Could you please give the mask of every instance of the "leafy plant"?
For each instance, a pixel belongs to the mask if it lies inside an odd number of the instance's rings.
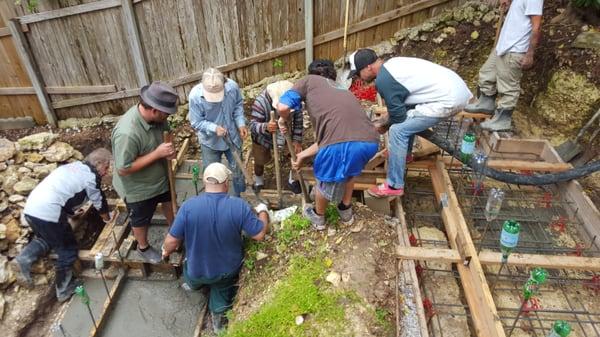
[[[331,204],[326,208],[325,214],[326,222],[333,226],[337,225],[340,219],[339,211],[338,211],[337,207]]]
[[[278,58],[273,61],[273,67],[280,68],[282,68],[284,64],[282,60]]]
[[[594,8],[600,10],[600,0],[572,0],[572,4],[576,7],[581,8]]]
[[[37,12],[38,7],[39,3],[39,0],[26,0],[27,5],[27,9],[31,12]],[[22,1],[20,0],[16,0],[15,3],[15,5],[21,5]]]

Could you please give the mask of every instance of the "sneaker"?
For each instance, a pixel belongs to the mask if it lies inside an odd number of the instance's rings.
[[[414,160],[414,156],[411,154],[410,154],[406,156],[406,164],[412,163]]]
[[[142,252],[139,248],[138,246],[137,251],[146,262],[153,264],[160,264],[162,261],[162,257],[160,253],[150,245],[147,250]]]
[[[295,194],[301,194],[302,192],[301,186],[299,181],[293,181],[292,183],[288,182],[288,186],[291,191]]]
[[[227,317],[226,317],[224,313],[211,313],[211,320],[214,334],[218,334],[223,331],[226,327],[228,323]]]
[[[28,288],[33,288],[34,284],[31,274],[30,265],[20,262],[18,256],[10,262],[11,268],[15,275],[17,283],[22,286]]]
[[[264,184],[254,184],[253,183],[252,188],[255,193],[260,193],[260,191],[264,188]]]
[[[321,231],[326,229],[325,221],[325,217],[317,214],[313,207],[306,207],[304,211],[304,217],[305,217],[311,221],[312,225],[313,230]]]
[[[388,184],[384,183],[370,188],[367,190],[368,194],[374,197],[379,198],[401,196],[405,193],[404,192],[403,188],[395,189],[390,188]]]
[[[345,224],[347,225],[351,225],[353,223],[354,219],[353,214],[352,207],[348,207],[350,208],[344,210],[340,209],[341,202],[339,206],[338,204],[338,212],[340,216],[340,221]]]

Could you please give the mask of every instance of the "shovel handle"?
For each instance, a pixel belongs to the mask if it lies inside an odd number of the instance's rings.
[[[177,198],[175,189],[175,185],[173,169],[172,161],[169,159],[167,159],[167,165],[169,185],[170,189],[171,201],[173,213],[175,216],[177,213]],[[172,135],[167,131],[163,131],[163,142],[168,143],[172,143]]]
[[[282,200],[282,186],[280,169],[279,152],[277,141],[277,131],[272,134],[273,152],[275,168],[276,180],[276,184],[279,200],[279,205],[281,208]],[[275,111],[271,110],[270,113],[270,122],[275,122]]]
[[[576,138],[575,142],[578,142],[586,131],[594,122],[599,116],[600,118],[600,109],[598,109],[598,110],[591,118],[582,128],[577,135]]]
[[[297,157],[292,143],[291,131],[291,127],[288,126],[288,130],[285,134],[286,143],[291,156],[292,161],[295,162]],[[298,174],[302,192],[305,200],[305,203],[310,203],[310,197],[307,189],[305,183],[304,178],[301,172],[301,170],[295,170]]]

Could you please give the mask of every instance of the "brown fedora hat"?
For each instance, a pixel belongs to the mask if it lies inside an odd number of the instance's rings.
[[[174,114],[177,110],[177,104],[178,96],[174,88],[164,82],[156,81],[151,84],[142,87],[140,96],[145,103],[158,110],[168,114]]]

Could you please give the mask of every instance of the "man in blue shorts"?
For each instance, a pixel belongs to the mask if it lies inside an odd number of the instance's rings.
[[[316,155],[314,162],[314,174],[317,180],[314,207],[305,208],[305,216],[311,220],[314,229],[323,231],[326,227],[324,213],[329,202],[336,203],[340,214],[341,221],[350,224],[353,220],[351,201],[355,177],[359,175],[366,164],[376,153],[378,149],[379,135],[354,95],[336,83],[336,71],[332,62],[328,60],[315,60],[309,66],[309,74],[300,80],[279,99],[278,110],[281,117],[279,121],[281,131],[285,132],[286,121],[290,118],[292,110],[301,110],[301,101],[305,102],[315,130],[316,143],[298,154],[297,160],[293,165],[297,170],[306,159]]]

